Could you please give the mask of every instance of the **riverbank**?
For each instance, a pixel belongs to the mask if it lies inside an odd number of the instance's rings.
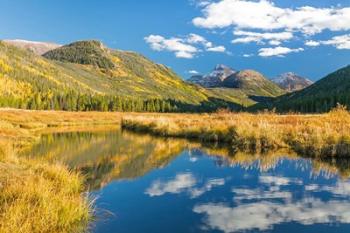
[[[0,109],[0,205],[0,232],[45,233],[57,232],[61,233],[84,232],[93,216],[93,209],[91,201],[85,194],[84,179],[80,174],[71,171],[62,164],[50,164],[43,160],[26,159],[17,156],[19,151],[34,144],[39,139],[41,131],[63,129],[73,127],[80,127],[97,128],[104,125],[119,125],[121,117],[119,113],[100,113],[96,112],[86,113],[59,112],[47,111],[31,111],[11,109]]]
[[[192,139],[203,142],[224,143],[234,149],[259,153],[284,148],[293,150],[299,154],[320,158],[339,157],[348,157],[350,153],[350,113],[345,109],[340,107],[327,114],[317,115],[300,115],[296,114],[280,115],[273,113],[250,114],[246,113],[232,113],[224,112],[213,114],[167,114],[133,113],[68,112],[42,111],[31,111],[11,109],[0,109],[0,182],[2,189],[0,189],[0,232],[46,233],[57,232],[63,233],[84,231],[93,217],[93,208],[89,199],[85,196],[84,177],[62,165],[49,163],[44,160],[36,160],[18,157],[18,152],[36,143],[42,132],[64,132],[88,129],[92,130],[115,128],[121,125],[125,129],[162,136]]]
[[[213,114],[175,114],[152,116],[125,116],[122,120],[122,128],[138,132],[144,132],[156,135],[182,138],[195,139],[204,142],[215,142],[224,143],[244,151],[259,152],[284,148],[290,149],[302,155],[313,157],[350,157],[350,114],[344,107],[338,107],[329,113],[320,115],[306,115],[294,114],[280,115],[269,112],[257,114],[241,113],[231,113],[225,112]]]

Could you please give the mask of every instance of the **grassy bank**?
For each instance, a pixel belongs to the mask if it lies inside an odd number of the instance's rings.
[[[75,112],[53,111],[35,111],[11,109],[0,109],[0,140],[7,140],[15,143],[16,148],[33,144],[38,139],[39,133],[44,130],[49,130],[55,128],[57,129],[67,127],[95,127],[99,125],[120,125],[121,114],[117,113],[101,112]]]
[[[92,216],[92,209],[91,202],[84,193],[84,178],[75,172],[69,171],[65,166],[57,164],[49,164],[42,160],[25,159],[17,156],[18,152],[24,148],[30,146],[38,140],[40,131],[53,129],[53,127],[65,130],[61,127],[96,127],[96,125],[119,124],[121,115],[114,113],[84,113],[29,111],[9,109],[0,109],[0,116],[0,229],[0,233],[6,232],[37,233],[72,233],[85,231]]]
[[[57,232],[62,233],[83,232],[87,227],[88,223],[92,216],[90,205],[90,201],[82,194],[84,189],[82,181],[82,177],[67,170],[64,166],[58,165],[49,165],[41,161],[27,160],[16,157],[10,145],[3,142],[0,145],[0,181],[1,185],[0,196],[0,232],[46,233]]]
[[[300,115],[296,114],[280,115],[273,113],[262,113],[258,114],[240,113],[231,113],[223,112],[215,114],[188,115],[180,114],[174,114],[154,116],[124,116],[121,126],[125,129],[141,132],[146,132],[156,135],[196,139],[205,142],[220,142],[229,144],[241,150],[254,151],[263,151],[284,148],[288,148],[306,156],[321,157],[337,156],[341,157],[350,156],[350,114],[344,107],[338,107],[329,113],[320,115]]]

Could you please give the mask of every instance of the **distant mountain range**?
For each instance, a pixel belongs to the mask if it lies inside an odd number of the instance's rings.
[[[207,88],[225,88],[230,89],[231,92],[235,92],[240,91],[247,95],[247,97],[256,100],[254,97],[275,97],[281,95],[286,92],[283,90],[274,83],[266,78],[260,73],[253,70],[249,70],[237,71],[224,65],[217,65],[214,69],[210,74],[201,76],[199,75],[193,76],[187,81]]]
[[[292,72],[288,72],[288,73],[281,74],[281,75],[274,79],[271,80],[278,85],[280,87],[288,92],[292,92],[296,91],[301,90],[313,84],[314,83],[310,80],[306,78],[299,76],[296,74]]]
[[[310,81],[291,73],[283,74],[272,82],[257,71],[251,70],[238,71],[223,65],[217,65],[211,73],[201,76],[194,76],[187,81],[183,80],[168,67],[153,62],[138,53],[127,51],[109,49],[98,41],[79,41],[66,45],[18,40],[10,41],[0,41],[0,106],[34,109],[128,111],[214,111],[220,108],[229,108],[235,110],[271,108],[275,107],[281,111],[295,110],[306,111],[326,111],[338,103],[349,103],[349,67],[334,73],[322,80],[312,85]]]
[[[188,79],[188,82],[196,84],[208,88],[226,87],[229,88],[251,88],[250,85],[255,85],[254,89],[258,89],[262,86],[269,86],[272,95],[279,95],[282,93],[278,89],[271,84],[268,79],[258,72],[253,70],[248,70],[238,71],[231,68],[225,65],[220,64],[216,66],[212,72],[206,75],[195,75]],[[271,81],[279,86],[279,88],[289,92],[300,90],[313,84],[313,82],[294,73],[289,72],[280,75],[276,78],[272,79]]]

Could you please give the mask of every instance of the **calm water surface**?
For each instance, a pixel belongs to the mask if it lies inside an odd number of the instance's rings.
[[[120,131],[110,132],[56,133],[42,136],[42,141],[29,152],[28,156],[40,156],[50,161],[58,160],[85,174],[92,194],[96,198],[96,206],[99,218],[92,226],[92,233],[166,233],[209,232],[272,232],[289,233],[300,232],[317,233],[335,233],[350,232],[350,182],[348,178],[350,174],[349,161],[313,161],[282,153],[276,153],[262,156],[245,154],[222,148],[206,148],[200,145],[181,140],[154,138]]]

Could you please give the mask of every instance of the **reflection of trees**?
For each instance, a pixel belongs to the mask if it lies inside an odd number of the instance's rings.
[[[328,159],[314,159],[313,162],[314,172],[315,170],[316,174],[320,173],[323,173],[323,175],[332,176],[334,176],[334,174],[338,174],[341,177],[345,179],[350,177],[350,159],[340,158],[330,158]]]
[[[181,153],[184,148],[185,144],[183,140],[177,140],[157,138],[146,135],[138,135],[130,133],[118,131],[110,131],[108,132],[86,132],[64,133],[49,134],[42,137],[41,143],[35,146],[29,154],[40,156],[45,159],[51,161],[60,161],[79,171],[86,176],[88,185],[93,189],[98,188],[106,184],[113,179],[131,179],[141,176],[154,169],[162,167],[166,165],[177,155]]]
[[[61,133],[56,133],[44,135],[40,143],[34,146],[29,154],[42,157],[43,159],[51,161],[61,161],[69,166],[82,172],[86,177],[88,185],[93,189],[103,186],[114,179],[132,179],[141,176],[154,169],[162,167],[166,165],[186,148],[193,152],[197,150],[203,152],[207,155],[214,156],[218,166],[238,166],[248,169],[258,169],[263,172],[274,168],[284,159],[299,159],[297,155],[288,151],[280,151],[263,154],[259,154],[255,153],[249,154],[239,151],[231,147],[223,145],[210,145],[169,138],[154,137],[147,135],[143,135],[126,132],[117,131],[106,131],[70,132],[65,130]],[[314,159],[312,164],[315,173],[324,172],[330,176],[338,173],[345,177],[350,177],[350,160],[337,160],[333,159],[325,160]],[[297,164],[301,169],[308,164],[301,161]]]
[[[198,144],[192,143],[188,146],[193,149],[199,148],[208,155],[216,157],[216,162],[218,166],[239,166],[248,170],[251,169],[257,169],[261,171],[267,171],[275,168],[284,159],[291,159],[295,160],[303,158],[310,159],[314,174],[316,175],[322,173],[323,176],[330,177],[335,175],[339,175],[343,178],[350,178],[350,159],[340,158],[335,157],[326,159],[314,158],[308,158],[298,155],[294,152],[286,150],[275,151],[261,154],[257,153],[249,153],[240,151],[228,146],[221,145]],[[307,163],[301,161],[296,164],[299,169],[306,170]]]

